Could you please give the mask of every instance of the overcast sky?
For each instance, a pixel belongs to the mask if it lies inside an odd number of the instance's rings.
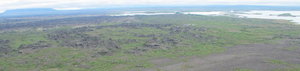
[[[90,8],[100,7],[119,6],[123,6],[132,5],[130,6],[139,5],[184,5],[276,5],[276,6],[280,5],[287,6],[300,5],[300,0],[0,0],[0,12],[3,11],[12,9],[29,8],[47,8],[66,9],[71,9]]]

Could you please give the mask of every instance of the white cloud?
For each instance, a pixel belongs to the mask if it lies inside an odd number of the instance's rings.
[[[300,4],[300,0],[0,0],[0,11],[8,10],[9,9],[28,8],[49,8],[64,9],[81,8],[100,7],[114,6],[133,5],[211,5],[215,4],[220,5],[285,5],[283,6],[290,5],[296,5]]]
[[[4,10],[0,10],[0,13],[6,12]]]
[[[83,8],[53,8],[56,10],[78,10]]]

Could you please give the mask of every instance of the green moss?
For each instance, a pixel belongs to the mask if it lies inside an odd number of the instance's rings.
[[[238,68],[233,71],[253,71],[255,70],[249,69],[242,68]]]
[[[289,65],[289,63],[284,62],[280,60],[271,59],[267,61],[273,64],[278,64]]]
[[[14,32],[2,34],[0,34],[0,39],[3,39],[10,40],[10,45],[13,49],[17,49],[19,46],[25,44],[23,45],[31,44],[35,43],[39,41],[49,41],[45,38],[45,36],[46,38],[45,33],[41,32],[37,32],[33,31],[31,32]]]
[[[283,49],[285,49],[291,51],[295,50],[300,48],[299,46],[296,46],[292,47],[287,47]]]
[[[144,35],[166,35],[170,33],[169,27],[162,27],[165,29],[160,29],[148,27],[128,28],[123,27],[111,28],[105,28],[101,29],[91,28],[94,31],[86,32],[84,33],[90,36],[97,36],[102,38],[100,39],[110,39],[123,41],[126,40],[136,40],[136,42],[125,43],[117,42],[122,48],[122,49],[115,51],[113,55],[109,56],[93,56],[101,49],[93,49],[85,48],[87,49],[58,47],[51,48],[39,49],[28,54],[21,54],[14,56],[0,58],[0,70],[9,71],[31,71],[35,70],[48,71],[123,71],[138,70],[142,68],[152,68],[155,66],[149,60],[157,58],[173,58],[175,59],[183,56],[187,57],[192,56],[203,56],[215,53],[220,53],[226,50],[224,47],[244,44],[263,43],[271,43],[275,40],[284,39],[282,38],[273,38],[274,35],[287,34],[292,37],[295,36],[300,35],[299,31],[300,27],[298,26],[279,23],[272,20],[248,19],[233,18],[216,16],[217,17],[190,15],[160,15],[156,16],[136,16],[138,23],[151,24],[173,24],[171,27],[178,26],[181,26],[185,24],[193,24],[192,28],[199,28],[203,27],[209,29],[205,31],[198,31],[182,32],[166,36],[165,37],[181,40],[178,46],[173,46],[169,49],[155,49],[145,52],[140,55],[127,54],[126,51],[130,50],[136,47],[143,47],[145,42],[153,37],[139,37],[135,34]],[[4,39],[11,40],[10,46],[16,50],[21,44],[31,44],[40,41],[46,41],[56,46],[60,44],[46,38],[46,36],[49,32],[38,32],[34,31],[30,32],[26,31],[27,32],[19,32],[3,34],[0,34],[0,39]],[[273,64],[279,64],[290,65],[290,64],[277,60],[269,60],[267,61]],[[63,27],[59,28],[49,29],[50,32],[59,30],[69,30],[73,27]],[[99,26],[120,24],[122,23],[103,23],[96,26]],[[293,66],[295,68],[287,69],[283,69],[286,71],[296,71],[300,69]],[[202,36],[202,38],[195,38],[192,34],[198,34]],[[249,69],[236,69],[236,71],[253,71]],[[292,47],[287,50],[295,49]],[[159,40],[164,37],[158,37]],[[183,66],[188,68],[191,66]]]
[[[277,68],[271,71],[299,71],[300,69],[300,65],[296,64],[289,63],[279,60],[271,59],[267,61],[273,64],[276,64],[288,66],[285,68]]]

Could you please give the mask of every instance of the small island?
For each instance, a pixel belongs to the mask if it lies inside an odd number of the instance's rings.
[[[280,14],[277,16],[286,17],[297,17],[295,16],[290,13],[282,13],[284,14]]]

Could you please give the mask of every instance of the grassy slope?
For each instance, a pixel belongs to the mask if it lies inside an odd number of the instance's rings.
[[[179,26],[186,24],[192,24],[196,27],[205,27],[209,29],[208,31],[204,32],[192,32],[198,34],[202,34],[206,36],[213,36],[217,37],[216,41],[210,42],[199,42],[198,40],[191,38],[182,38],[178,36],[186,34],[182,33],[171,36],[174,38],[181,39],[183,43],[191,45],[189,46],[180,46],[167,50],[161,50],[161,49],[149,51],[142,55],[138,55],[124,54],[125,51],[135,47],[139,47],[143,45],[143,42],[139,42],[127,44],[120,44],[123,48],[113,55],[111,56],[104,56],[93,58],[88,55],[94,54],[94,49],[67,48],[63,47],[40,49],[34,53],[24,54],[20,54],[12,57],[8,57],[0,58],[0,69],[7,71],[16,71],[20,70],[27,71],[37,70],[54,71],[68,71],[73,70],[80,71],[84,71],[88,70],[93,71],[107,71],[134,70],[138,70],[140,67],[145,68],[151,68],[156,65],[148,61],[157,58],[170,58],[178,61],[182,61],[185,59],[180,57],[198,56],[202,56],[214,53],[221,52],[225,50],[223,47],[237,45],[241,44],[260,43],[273,43],[272,41],[278,39],[271,39],[273,35],[283,34],[287,34],[293,36],[300,34],[297,30],[300,30],[299,26],[295,26],[291,24],[284,23],[280,23],[279,21],[270,20],[250,19],[241,19],[225,17],[210,17],[206,16],[184,15],[161,15],[159,16],[137,16],[136,18],[142,22],[146,24],[175,24]],[[87,34],[96,36],[100,34],[107,38],[109,37],[115,39],[136,39],[139,41],[145,41],[150,38],[142,37],[134,37],[133,35],[134,33],[143,34],[167,34],[167,31],[153,28],[141,28],[137,29],[119,28],[107,28],[98,30],[100,29],[91,32],[87,32]],[[41,40],[47,41],[44,34],[42,34],[46,32],[33,32],[38,34],[33,34],[29,32],[22,33],[1,34],[0,39],[11,39],[15,41],[10,45],[14,48],[16,48],[22,44],[29,44]],[[241,69],[237,71],[249,71]],[[124,30],[127,32],[118,32]]]

